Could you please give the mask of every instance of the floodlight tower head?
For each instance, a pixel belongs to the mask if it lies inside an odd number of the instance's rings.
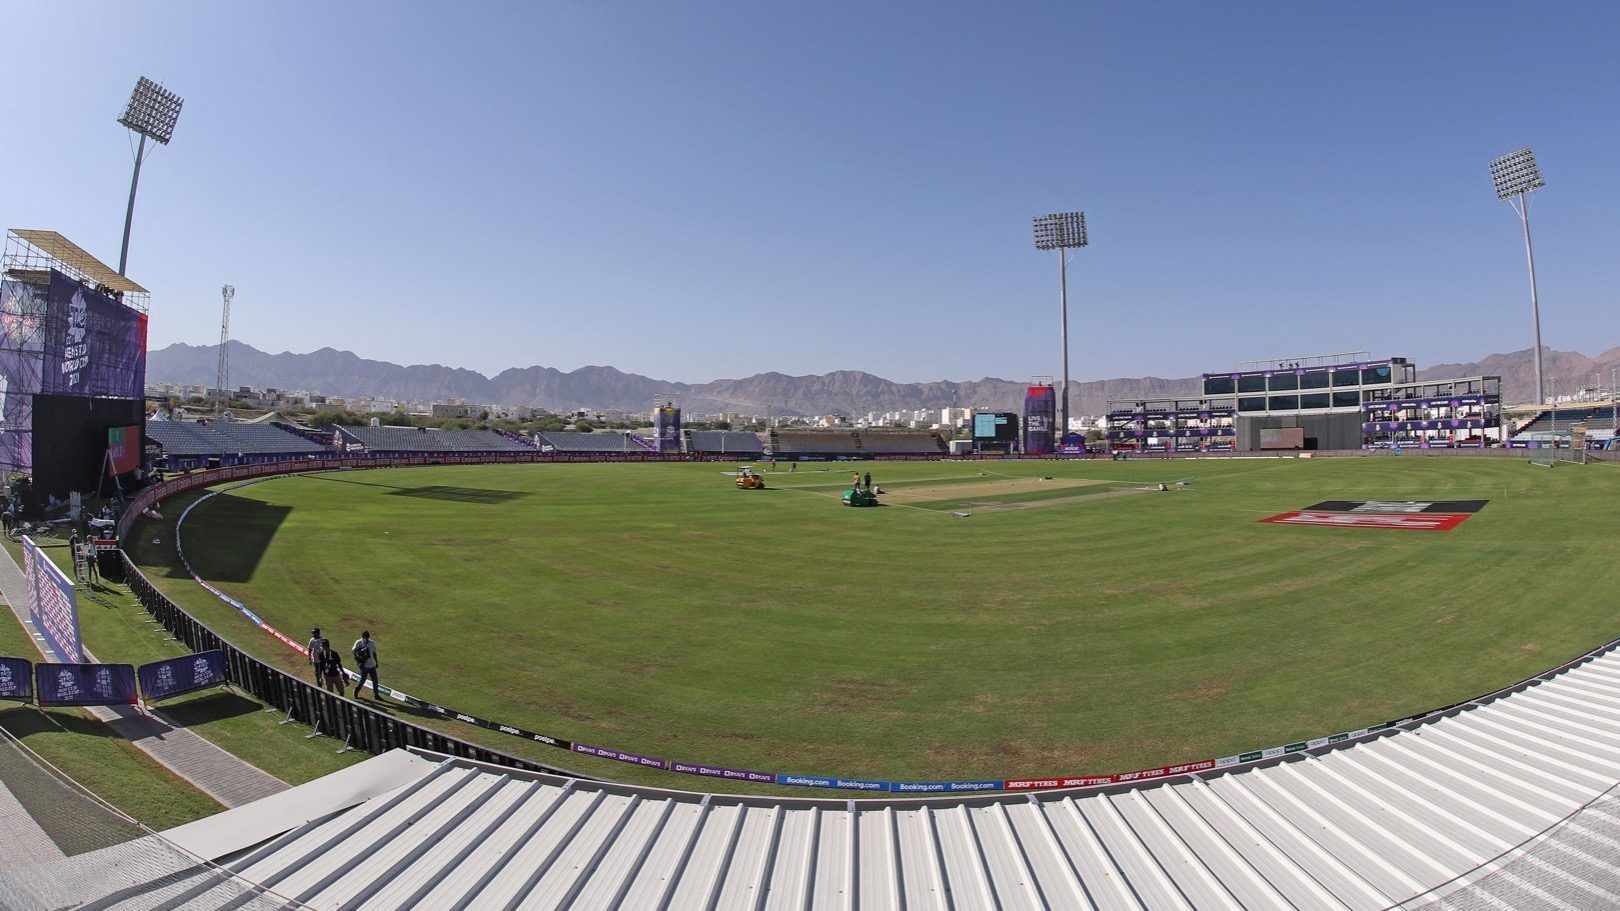
[[[183,102],[179,96],[142,75],[138,80],[123,114],[118,118],[118,122],[134,132],[164,145],[168,144],[172,136]]]
[[[1088,243],[1084,212],[1068,212],[1056,213],[1035,217],[1033,221],[1034,240],[1037,250],[1046,250],[1085,247]]]
[[[1499,199],[1504,200],[1542,188],[1545,184],[1531,148],[1526,147],[1495,159],[1489,165],[1495,191]]]

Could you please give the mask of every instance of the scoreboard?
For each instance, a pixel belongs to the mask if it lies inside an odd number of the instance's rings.
[[[974,441],[1008,443],[1016,441],[1019,437],[1019,417],[1017,413],[1009,412],[983,412],[974,415]]]

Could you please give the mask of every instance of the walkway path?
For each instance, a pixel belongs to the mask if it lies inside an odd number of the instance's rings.
[[[286,790],[288,784],[233,755],[190,730],[172,725],[159,715],[148,714],[133,706],[89,707],[91,714],[161,764],[225,806],[234,807]],[[36,643],[43,641],[28,616],[25,577],[8,551],[0,550],[0,593]],[[87,648],[85,657],[95,660]]]
[[[0,862],[7,867],[24,866],[60,858],[64,853],[34,819],[4,783],[0,781],[0,844],[7,845]]]

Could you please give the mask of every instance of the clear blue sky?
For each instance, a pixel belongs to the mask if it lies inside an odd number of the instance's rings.
[[[272,351],[339,347],[382,359],[496,371],[509,366],[606,364],[675,381],[858,368],[903,381],[1058,373],[1057,258],[1032,249],[1030,217],[1071,207],[1087,211],[1093,245],[1075,255],[1069,277],[1075,378],[1189,374],[1250,358],[1362,349],[1435,363],[1530,347],[1528,292],[1518,220],[1490,191],[1488,159],[1533,144],[1549,183],[1533,207],[1546,343],[1591,354],[1620,343],[1620,61],[1620,5],[1432,2],[1103,4],[869,3],[83,3],[7,3],[0,215],[7,227],[55,228],[115,264],[131,159],[125,131],[114,122],[137,75],[149,74],[186,98],[175,139],[146,162],[129,273],[153,290],[151,344],[216,342],[220,284],[238,287],[232,336]]]

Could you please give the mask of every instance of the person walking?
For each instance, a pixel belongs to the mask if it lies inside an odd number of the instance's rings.
[[[867,491],[871,491],[873,485],[871,472],[867,472],[864,476],[864,486]]]
[[[378,665],[376,644],[368,630],[362,632],[360,639],[356,640],[352,648],[352,653],[357,665],[358,678],[355,685],[354,699],[362,698],[362,688],[368,676],[372,683],[374,698],[380,698],[380,685],[377,674]]]
[[[322,636],[320,627],[315,627],[310,630],[311,637],[306,646],[307,659],[313,670],[315,681],[319,687],[323,683],[323,669],[322,661],[323,653],[330,650],[329,640]]]
[[[318,671],[323,687],[343,697],[345,690],[345,683],[340,654],[334,649],[328,647],[323,651],[321,660],[318,666]]]

